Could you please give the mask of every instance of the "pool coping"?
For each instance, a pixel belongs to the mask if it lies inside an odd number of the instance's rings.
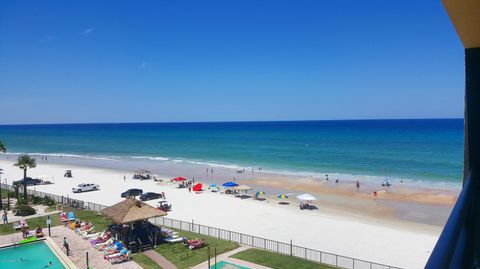
[[[77,267],[58,246],[51,238],[46,236],[45,239],[46,244],[47,244],[54,254],[60,261],[65,268],[68,269],[78,269]]]
[[[16,243],[4,245],[0,246],[0,250],[3,249],[12,247],[16,247],[25,245],[36,244],[42,242],[43,242],[48,246],[52,253],[53,253],[66,269],[78,269],[75,264],[74,265],[71,261],[61,250],[50,237],[43,237],[45,238],[40,238],[34,241],[24,244]]]

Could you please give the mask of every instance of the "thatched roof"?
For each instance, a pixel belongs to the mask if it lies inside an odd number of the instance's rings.
[[[160,210],[134,198],[128,198],[123,201],[102,210],[101,213],[113,221],[118,224],[128,223],[136,221],[143,220],[159,216],[163,216],[167,214],[164,211]]]

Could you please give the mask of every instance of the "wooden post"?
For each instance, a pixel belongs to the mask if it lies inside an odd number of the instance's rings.
[[[293,254],[293,249],[292,238],[290,241],[290,256],[294,255]]]
[[[89,256],[87,251],[86,253],[86,261],[87,269],[89,269]]]
[[[208,245],[207,249],[207,253],[208,263],[208,269],[210,269],[211,266],[210,261],[210,248]]]

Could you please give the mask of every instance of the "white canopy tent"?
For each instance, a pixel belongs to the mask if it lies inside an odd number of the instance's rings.
[[[316,197],[312,196],[311,194],[306,193],[304,194],[298,195],[297,198],[298,199],[302,201],[312,201],[317,200]]]

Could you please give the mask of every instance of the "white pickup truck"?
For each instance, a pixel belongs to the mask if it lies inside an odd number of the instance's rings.
[[[77,186],[72,188],[72,191],[75,193],[77,193],[89,191],[94,191],[99,189],[99,185],[97,184],[82,183]]]

